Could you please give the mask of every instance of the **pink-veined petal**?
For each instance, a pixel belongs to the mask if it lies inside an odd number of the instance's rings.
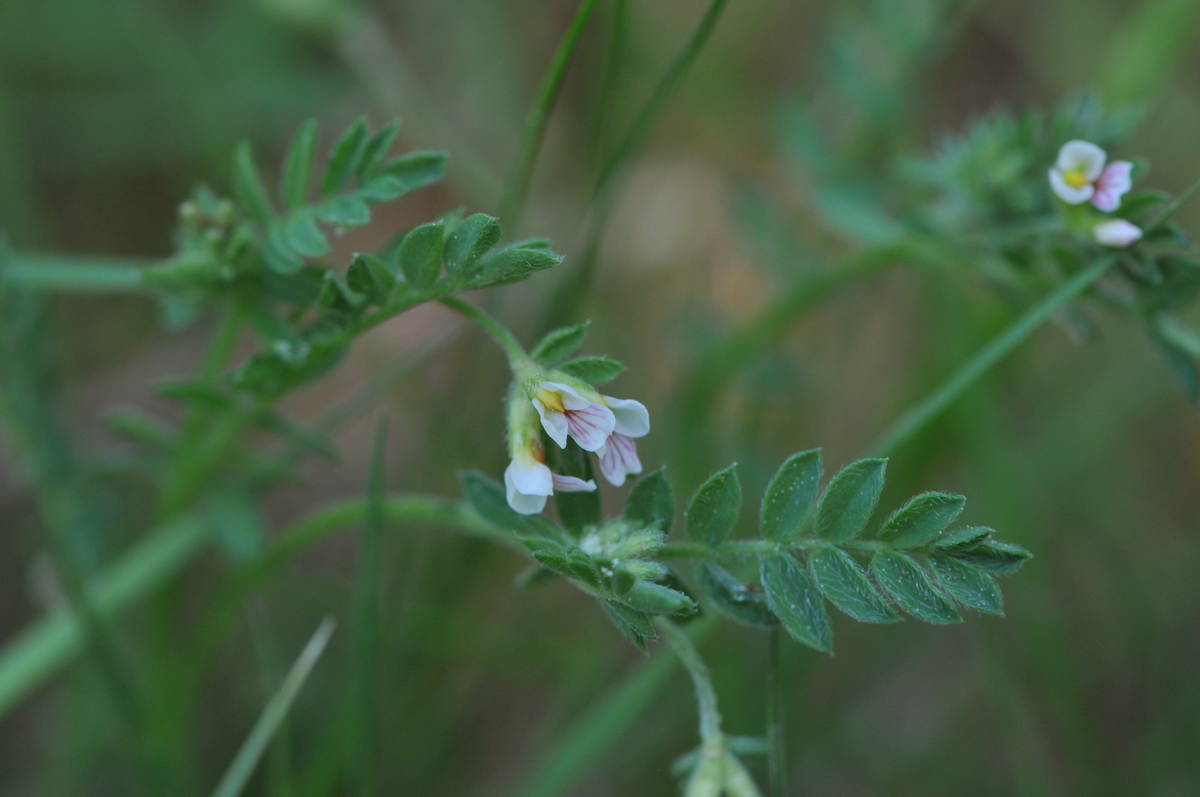
[[[1095,192],[1091,200],[1092,204],[1098,209],[1105,212],[1112,212],[1119,207],[1121,198],[1131,187],[1131,172],[1133,164],[1127,161],[1117,161],[1109,164],[1103,171],[1097,180],[1095,186]]]
[[[630,399],[618,399],[607,396],[602,397],[616,418],[615,432],[633,438],[645,436],[651,430],[647,408],[640,402]]]
[[[1095,189],[1091,182],[1078,188],[1073,187],[1066,183],[1059,169],[1051,168],[1048,174],[1050,183],[1055,194],[1066,203],[1076,205],[1086,202],[1093,196]]]
[[[556,474],[552,474],[554,490],[561,492],[591,492],[597,489],[595,482],[592,480],[585,480],[575,477]]]
[[[618,487],[624,484],[627,475],[641,473],[642,467],[636,451],[636,445],[632,439],[619,433],[614,433],[609,438],[603,449],[599,452],[601,472],[610,483]]]
[[[615,428],[616,420],[612,411],[598,404],[591,403],[582,408],[566,411],[567,430],[569,434],[581,448],[587,451],[595,451],[603,446]]]

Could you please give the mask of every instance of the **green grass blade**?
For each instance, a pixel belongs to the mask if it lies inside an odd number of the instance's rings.
[[[528,116],[520,145],[506,184],[502,201],[500,215],[510,230],[515,230],[523,210],[530,182],[549,116],[559,94],[566,71],[583,29],[595,6],[595,0],[583,0],[553,59],[550,67],[540,87],[537,98]]]
[[[359,786],[362,794],[369,796],[376,793],[375,760],[374,752],[377,733],[376,695],[375,682],[379,645],[378,635],[380,622],[379,607],[380,540],[384,524],[384,459],[387,436],[387,415],[381,414],[376,428],[362,528],[362,549],[358,587],[358,622],[356,640],[355,684],[357,688],[358,716],[356,725]]]
[[[257,765],[264,751],[282,722],[316,662],[323,652],[336,624],[332,617],[327,617],[320,624],[284,679],[276,693],[268,703],[213,793],[213,797],[236,797],[241,793]]]

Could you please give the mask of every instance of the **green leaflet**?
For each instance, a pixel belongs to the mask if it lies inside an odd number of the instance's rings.
[[[836,475],[829,484],[817,510],[816,529],[820,536],[834,543],[840,543],[852,539],[858,535],[874,510],[883,486],[887,459],[865,459],[850,464]]]
[[[951,556],[943,554],[934,554],[929,557],[929,563],[939,585],[956,601],[967,608],[986,613],[1003,616],[1003,599],[1000,591],[991,576],[965,564]]]
[[[536,362],[546,367],[553,366],[576,350],[585,341],[588,325],[584,323],[555,329],[545,335],[530,353],[530,357]]]
[[[557,369],[594,386],[605,384],[624,372],[625,366],[621,363],[608,357],[598,356],[591,356],[577,358],[558,364]]]
[[[790,555],[776,554],[762,559],[760,565],[760,575],[770,609],[779,619],[784,628],[801,643],[828,653],[832,647],[832,633],[822,597],[811,577]]]
[[[444,256],[447,273],[454,279],[469,275],[478,260],[500,241],[502,233],[501,227],[496,219],[485,214],[475,214],[458,223],[447,236],[444,249]]]
[[[687,513],[687,533],[692,540],[714,547],[728,537],[735,524],[741,501],[741,490],[734,464],[713,474],[697,490],[690,501]]]
[[[419,288],[430,287],[437,279],[441,270],[441,256],[444,230],[441,222],[431,222],[416,227],[406,235],[401,243],[398,254],[400,269],[409,283]]]
[[[646,527],[658,529],[665,532],[669,530],[673,520],[674,506],[673,493],[670,484],[666,478],[664,469],[660,468],[638,480],[629,494],[624,512],[626,519]]]
[[[907,548],[919,546],[930,540],[954,521],[963,510],[966,500],[965,496],[936,492],[929,492],[915,496],[903,507],[895,512],[880,529],[879,538],[895,548]]]
[[[293,139],[284,163],[280,191],[284,206],[289,209],[297,209],[304,205],[308,192],[315,152],[316,132],[317,126],[315,120],[309,119],[301,125]]]
[[[795,454],[783,463],[770,482],[764,495],[761,507],[761,532],[764,538],[776,542],[784,542],[796,535],[817,494],[822,473],[821,450],[814,449]]]
[[[819,588],[828,600],[847,615],[862,622],[873,623],[887,623],[899,621],[899,617],[871,583],[862,568],[846,553],[831,546],[817,549],[809,556],[809,568]]]
[[[962,618],[951,602],[946,599],[933,585],[925,571],[909,556],[893,551],[882,551],[874,556],[871,563],[871,571],[880,584],[904,611],[926,622],[944,624],[960,622]]]

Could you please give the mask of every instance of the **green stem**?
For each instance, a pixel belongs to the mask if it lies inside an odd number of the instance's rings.
[[[1168,221],[1178,210],[1200,190],[1200,179],[1190,185],[1170,202],[1145,225],[1145,230],[1149,232]]]
[[[781,709],[782,693],[780,682],[780,656],[779,633],[777,626],[768,630],[768,665],[766,681],[766,718],[768,742],[768,773],[771,797],[788,797],[787,782],[786,745],[784,714]]]
[[[516,229],[523,211],[536,160],[544,135],[547,120],[560,91],[566,71],[583,29],[595,6],[595,0],[583,0],[564,38],[556,52],[550,67],[541,85],[536,101],[528,116],[521,142],[508,179],[500,206],[500,216],[509,229]]]
[[[722,755],[726,744],[721,729],[721,717],[718,709],[716,696],[708,670],[695,647],[686,634],[670,621],[661,617],[656,619],[655,623],[662,632],[665,640],[689,674],[693,683],[699,714],[699,732],[703,749],[702,755]]]
[[[150,263],[136,264],[127,259],[113,259],[97,257],[76,257],[60,254],[14,252],[9,255],[3,279],[28,290],[45,291],[107,293],[145,293],[147,289],[142,277],[145,266]]]
[[[515,371],[518,365],[529,360],[527,353],[513,335],[493,317],[481,310],[455,297],[447,297],[440,300],[442,304],[463,315],[475,323],[496,342],[505,353],[511,365]]]
[[[1045,321],[1074,298],[1078,297],[1102,276],[1114,263],[1113,257],[1105,257],[1078,273],[1046,297],[975,354],[931,393],[905,413],[883,433],[869,449],[873,456],[888,456],[936,417],[977,380],[1028,337]]]
[[[600,195],[621,165],[635,153],[709,38],[725,5],[727,0],[712,0],[701,21],[682,51],[672,63],[635,120],[608,160],[598,176],[593,195]]]

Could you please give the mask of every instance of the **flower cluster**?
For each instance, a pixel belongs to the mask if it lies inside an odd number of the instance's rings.
[[[586,383],[559,372],[540,372],[527,379],[519,379],[510,398],[509,423],[510,463],[505,473],[507,500],[512,509],[523,514],[534,514],[543,510],[547,498],[554,492],[592,491],[597,488],[594,482],[552,473],[545,463],[538,426],[561,448],[566,448],[569,439],[574,440],[579,447],[598,456],[600,472],[614,486],[623,486],[627,476],[640,473],[642,469],[633,440],[649,433],[649,420],[647,408],[638,401],[602,395]]]
[[[1104,150],[1092,143],[1080,140],[1072,140],[1061,146],[1055,165],[1049,171],[1049,181],[1055,194],[1068,205],[1080,205],[1088,203],[1101,212],[1110,213],[1118,209],[1122,197],[1131,187],[1132,162],[1126,161],[1108,161]],[[1100,244],[1115,247],[1127,247],[1142,237],[1142,230],[1125,219],[1111,219],[1091,225],[1093,237]]]

